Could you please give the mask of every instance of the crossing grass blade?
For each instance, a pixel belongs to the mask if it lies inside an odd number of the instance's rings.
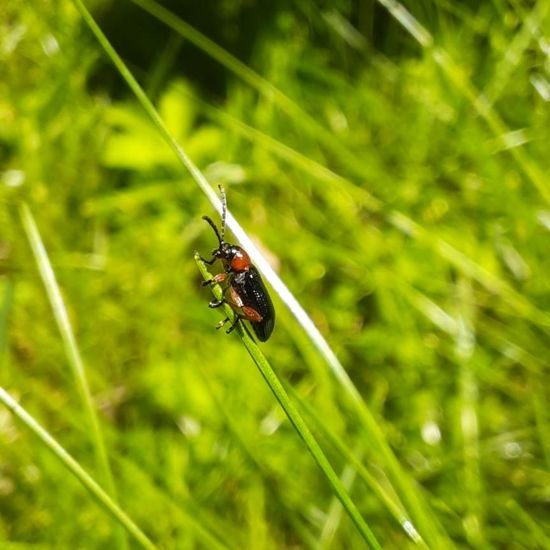
[[[96,500],[101,508],[115,519],[128,533],[139,546],[147,550],[155,550],[156,546],[152,542],[117,504],[62,446],[4,389],[0,387],[0,402],[14,414],[28,429],[32,431],[69,472],[77,478]]]
[[[421,548],[427,549],[428,547],[418,532],[410,518],[407,515],[401,503],[392,495],[382,485],[367,469],[357,457],[355,452],[350,449],[339,436],[332,431],[318,416],[313,408],[303,399],[299,395],[290,385],[289,387],[289,393],[307,415],[314,422],[316,429],[320,431],[326,439],[346,461],[356,470],[359,477],[382,502],[410,539]]]
[[[109,493],[116,499],[116,489],[100,424],[92,396],[86,373],[85,365],[80,352],[63,298],[53,269],[36,223],[28,205],[24,201],[19,208],[22,224],[40,273],[63,343],[64,348],[91,432],[91,437],[95,452],[97,463]],[[121,548],[127,547],[125,534],[121,531],[118,535],[118,542]]]

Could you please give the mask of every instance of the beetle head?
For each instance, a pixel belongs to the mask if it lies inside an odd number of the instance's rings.
[[[224,237],[226,221],[227,205],[225,192],[222,186],[219,186],[222,202],[222,220],[220,231],[210,217],[204,215],[203,218],[212,228],[215,233],[219,243],[219,247],[212,252],[212,256],[221,260],[226,271],[242,272],[250,269],[251,263],[249,256],[241,247],[234,245],[225,242]]]

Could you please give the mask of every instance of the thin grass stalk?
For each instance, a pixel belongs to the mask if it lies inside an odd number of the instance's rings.
[[[521,29],[517,32],[502,58],[495,68],[494,75],[489,83],[485,88],[483,94],[491,106],[495,104],[503,92],[507,88],[507,84],[512,76],[514,70],[518,65],[520,61],[532,42],[538,38],[539,34],[539,23],[546,19],[550,6],[549,0],[539,0],[534,6],[531,12],[526,13],[521,9],[518,15],[522,24]]]
[[[334,491],[361,535],[371,549],[381,549],[380,545],[369,527],[360,514],[356,506],[349,496],[344,486],[300,414],[291,401],[270,364],[253,340],[243,328],[239,325],[238,332],[245,347],[278,402],[284,411],[288,419],[293,426]],[[197,252],[194,259],[205,281],[213,279]],[[222,292],[219,285],[213,285],[212,290],[217,299],[222,299]],[[225,306],[226,312],[230,318],[234,316],[229,306]]]
[[[455,335],[455,348],[454,352],[459,369],[459,426],[461,437],[463,457],[463,485],[467,506],[463,523],[468,542],[475,547],[481,547],[485,545],[483,530],[483,523],[484,515],[479,443],[478,384],[473,367],[476,342],[473,320],[475,314],[474,310],[471,283],[465,279],[459,279],[457,286],[457,316],[458,326]]]
[[[545,531],[519,504],[516,500],[511,499],[506,502],[505,507],[507,514],[515,520],[519,519],[529,530],[535,540],[536,546],[532,547],[537,548],[546,549],[550,548],[550,538]]]
[[[4,290],[2,301],[0,305],[0,365],[2,367],[8,343],[8,328],[9,320],[14,294],[14,284],[10,277],[5,277],[3,283]],[[2,282],[0,278],[0,283]]]
[[[544,370],[546,365],[544,360],[533,355],[514,341],[510,340],[505,333],[507,327],[499,325],[487,319],[481,319],[478,325],[478,332],[489,340],[492,348],[503,356],[509,356],[511,350],[522,364],[530,373],[540,375]],[[457,319],[425,295],[412,287],[405,285],[401,291],[406,300],[435,326],[442,331],[454,338],[459,330],[459,323]],[[543,347],[542,342],[538,344]],[[398,284],[396,280],[396,289]]]
[[[116,500],[116,489],[100,424],[93,400],[84,365],[58,283],[38,228],[28,205],[24,202],[20,204],[19,212],[23,227],[30,245],[42,279],[62,340],[65,353],[70,366],[91,432],[91,438],[94,448],[97,464],[110,495]],[[117,534],[119,544],[121,548],[127,547],[126,535],[121,532]]]
[[[4,389],[0,386],[0,400],[29,430],[33,432],[61,463],[72,473],[97,501],[101,509],[112,516],[128,533],[139,546],[147,550],[153,550],[157,548],[152,542],[117,504],[62,446]]]
[[[428,547],[416,529],[413,522],[407,515],[402,503],[395,499],[367,469],[352,450],[345,444],[343,440],[330,429],[325,422],[321,421],[314,409],[290,386],[288,386],[289,393],[299,406],[315,424],[316,428],[321,432],[323,436],[344,459],[349,464],[356,470],[358,475],[367,486],[378,498],[399,524],[410,539],[417,544],[420,548],[427,549]]]
[[[530,377],[530,385],[533,397],[532,404],[534,412],[535,422],[537,434],[545,461],[546,466],[550,472],[550,431],[548,407],[545,395],[547,389],[544,384],[541,375],[537,374]]]

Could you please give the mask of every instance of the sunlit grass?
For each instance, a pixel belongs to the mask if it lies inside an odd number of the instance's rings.
[[[550,536],[546,513],[549,455],[548,379],[549,335],[548,183],[545,178],[548,135],[547,3],[379,2],[360,9],[336,2],[327,9],[300,3],[291,10],[272,4],[225,7],[207,17],[184,6],[137,0],[129,3],[87,3],[99,27],[77,0],[30,7],[11,3],[0,8],[0,61],[6,70],[0,86],[0,384],[17,399],[109,494],[107,463],[114,469],[120,510],[158,547],[273,548],[363,547],[362,535],[334,495],[334,488],[372,544],[390,548],[419,547],[546,547]],[[2,452],[0,539],[1,547],[113,547],[119,524],[82,491],[44,443],[26,431],[4,410],[0,415]],[[287,417],[239,340],[213,329],[217,320],[192,258],[194,249],[207,254],[214,245],[200,218],[220,206],[214,190],[219,182],[227,188],[234,241],[241,241],[267,275],[277,310],[277,327],[260,355],[290,395],[291,416]],[[313,445],[325,468],[319,471],[291,424],[298,411]],[[223,86],[206,84],[205,74],[220,76]],[[151,55],[136,55],[137,35]],[[241,25],[253,13],[258,26]]]

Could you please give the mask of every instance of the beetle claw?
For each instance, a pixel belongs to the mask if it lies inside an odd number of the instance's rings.
[[[226,332],[226,334],[230,334],[236,327],[239,321],[239,318],[240,317],[236,316],[234,321],[230,327]]]
[[[225,319],[219,322],[216,326],[216,330],[218,330],[222,328],[229,320],[229,317],[226,317]]]

